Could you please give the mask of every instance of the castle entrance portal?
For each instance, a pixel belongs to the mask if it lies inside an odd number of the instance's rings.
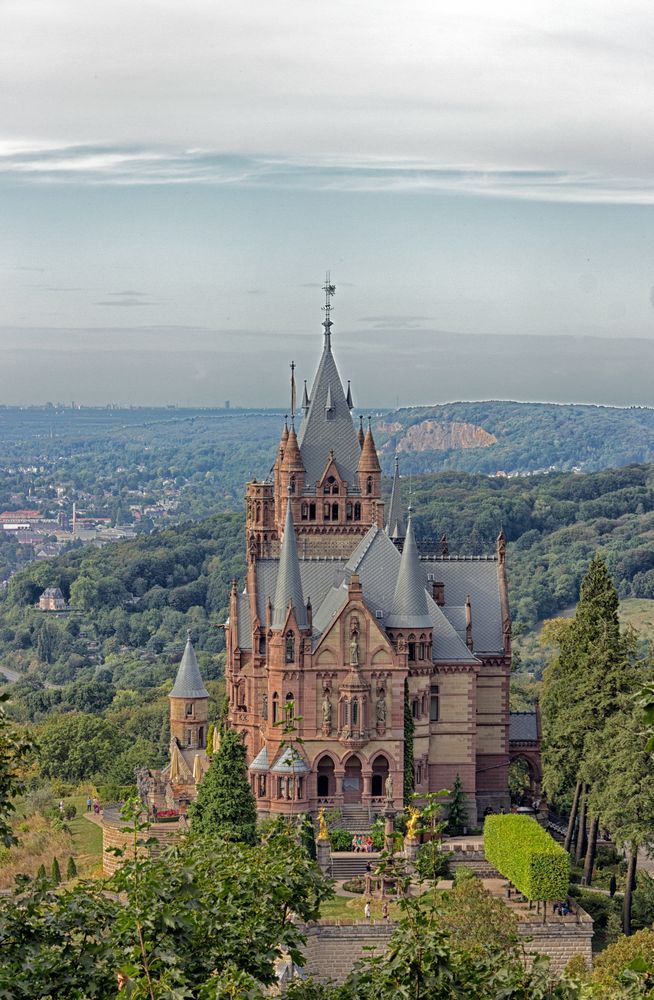
[[[361,763],[358,757],[354,756],[347,761],[343,779],[343,795],[344,803],[360,803],[362,795],[362,780]]]

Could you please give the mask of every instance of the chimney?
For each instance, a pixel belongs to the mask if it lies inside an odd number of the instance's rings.
[[[444,582],[432,582],[432,596],[435,602],[439,607],[443,607],[445,603],[444,594]]]

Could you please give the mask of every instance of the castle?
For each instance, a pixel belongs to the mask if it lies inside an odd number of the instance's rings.
[[[332,350],[331,298],[335,288],[327,281],[322,355],[310,392],[304,382],[301,426],[296,432],[293,400],[291,420],[284,425],[274,465],[267,480],[249,482],[246,491],[247,574],[243,591],[232,585],[226,635],[226,679],[229,724],[240,733],[246,747],[250,781],[262,816],[334,808],[362,823],[389,802],[402,809],[405,774],[405,733],[413,728],[413,788],[418,795],[450,787],[460,774],[472,824],[487,810],[508,807],[510,620],[505,569],[505,538],[500,532],[494,555],[478,558],[451,556],[445,537],[435,551],[419,551],[410,512],[403,513],[397,465],[387,514],[382,499],[380,466],[371,427],[353,423],[350,382],[344,390]],[[294,748],[285,743],[284,731],[289,725],[299,739]]]

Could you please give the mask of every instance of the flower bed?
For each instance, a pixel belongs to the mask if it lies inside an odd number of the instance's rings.
[[[180,817],[179,810],[159,810],[154,818],[154,822],[159,823],[169,823],[178,821]]]

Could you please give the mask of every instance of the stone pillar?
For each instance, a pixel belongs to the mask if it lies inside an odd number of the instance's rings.
[[[327,875],[330,873],[331,865],[331,855],[330,842],[326,839],[318,838],[316,842],[317,863],[322,873]]]
[[[414,869],[414,864],[418,851],[420,845],[418,839],[414,837],[412,838],[408,836],[404,838],[404,856],[411,871]]]
[[[387,806],[384,812],[384,849],[392,853],[394,848],[394,840],[393,836],[394,828],[394,817],[395,813],[392,807]]]

